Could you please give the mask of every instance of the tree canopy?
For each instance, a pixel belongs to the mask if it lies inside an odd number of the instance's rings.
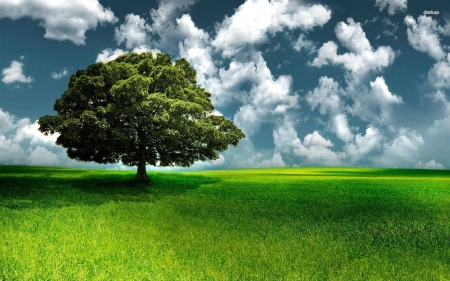
[[[53,106],[57,116],[45,115],[38,120],[39,130],[45,135],[59,133],[56,143],[67,149],[67,155],[72,159],[102,163],[116,163],[120,161],[126,166],[138,166],[136,178],[147,178],[145,165],[190,167],[197,160],[219,159],[218,152],[226,150],[229,145],[237,146],[240,140],[246,135],[230,121],[221,116],[213,115],[214,107],[210,100],[211,94],[203,88],[197,86],[196,73],[187,60],[182,58],[173,62],[169,54],[157,54],[156,58],[149,52],[140,54],[132,53],[125,54],[108,63],[96,63],[83,70],[79,70],[69,78],[68,88]]]

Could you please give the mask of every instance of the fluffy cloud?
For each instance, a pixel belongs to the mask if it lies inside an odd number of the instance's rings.
[[[267,41],[267,33],[274,33],[284,30],[282,28],[310,30],[315,26],[323,26],[331,17],[331,11],[321,5],[303,6],[293,5],[287,0],[270,1],[266,0],[255,0],[251,1],[247,1],[238,8],[232,17],[226,17],[221,24],[217,26],[217,35],[211,45],[222,51],[223,56],[229,57],[237,53],[239,49],[247,44],[257,44]]]
[[[447,116],[446,118],[435,120],[433,126],[428,129],[427,134],[436,136],[441,135],[446,135],[450,136],[450,116]]]
[[[68,75],[68,71],[67,68],[62,69],[59,73],[55,72],[53,72],[51,73],[51,77],[54,79],[59,79],[63,77]]]
[[[56,155],[52,152],[43,147],[39,146],[37,146],[34,151],[32,151],[28,158],[28,163],[29,165],[40,166],[55,166],[59,164],[59,161]]]
[[[347,119],[345,115],[343,114],[338,114],[333,118],[332,125],[332,131],[334,131],[337,137],[342,140],[346,142],[348,142],[352,140],[353,139],[353,135],[349,127]]]
[[[433,88],[438,89],[450,89],[450,53],[447,57],[447,60],[442,61],[435,63],[428,73],[428,82]]]
[[[440,41],[438,32],[441,28],[433,18],[428,16],[422,15],[418,17],[418,22],[413,17],[409,15],[405,17],[404,21],[407,26],[407,36],[409,44],[415,49],[422,52],[426,53],[433,58],[437,60],[440,60],[444,58],[446,54],[443,50]]]
[[[364,87],[357,91],[349,90],[347,91],[354,101],[353,105],[347,107],[348,111],[355,116],[358,116],[361,120],[369,122],[374,122],[380,125],[387,125],[390,121],[391,104],[399,104],[403,103],[402,98],[390,92],[383,77],[377,77],[374,82],[370,82],[371,89],[368,90]]]
[[[3,77],[2,81],[7,84],[16,82],[25,83],[31,83],[33,80],[31,76],[27,77],[23,74],[23,63],[13,60],[10,67],[2,70]]]
[[[14,125],[15,118],[7,112],[4,112],[0,107],[0,134],[7,132],[15,128],[15,123]]]
[[[324,115],[328,113],[335,113],[340,111],[341,103],[340,99],[339,94],[342,90],[339,86],[338,82],[334,81],[334,79],[325,76],[319,78],[319,86],[312,91],[308,92],[306,96],[306,100],[309,104],[312,110],[319,108],[320,115]]]
[[[437,103],[442,104],[445,106],[446,113],[450,113],[450,102],[448,101],[446,96],[444,92],[440,90],[437,90],[437,91],[430,93],[425,94],[425,97],[430,98],[433,102]]]
[[[312,134],[308,134],[304,139],[303,144],[301,143],[299,139],[295,140],[294,145],[298,146],[293,151],[295,155],[305,157],[303,164],[308,165],[315,165],[336,166],[340,165],[342,160],[346,158],[345,152],[334,152],[327,147],[334,146],[331,141],[324,138],[315,130]]]
[[[351,163],[352,164],[356,163],[361,160],[366,160],[367,155],[373,151],[378,150],[381,148],[383,138],[378,129],[370,126],[366,130],[365,135],[357,134],[355,137],[354,142],[346,144],[343,148]]]
[[[317,52],[316,46],[314,42],[310,40],[308,40],[304,34],[301,34],[297,40],[298,41],[293,42],[292,46],[296,51],[300,52],[303,50],[310,54]]]
[[[255,167],[285,167],[286,165],[282,158],[281,154],[279,152],[275,152],[272,157],[271,159],[264,160],[259,164]]]
[[[180,56],[186,58],[197,73],[197,82],[203,86],[205,83],[206,77],[217,73],[217,69],[212,58],[212,50],[209,41],[210,41],[208,33],[203,30],[196,27],[189,15],[183,15],[182,17],[176,20],[180,33],[186,38],[178,43]]]
[[[52,135],[46,136],[38,130],[39,126],[37,123],[37,121],[31,124],[29,119],[26,118],[21,120],[18,124],[16,132],[13,141],[16,143],[20,143],[25,140],[29,141],[29,144],[33,146],[41,145],[42,146],[52,146],[56,147],[55,141],[59,135],[58,132]]]
[[[127,14],[125,19],[125,23],[119,26],[119,28],[115,27],[115,38],[118,45],[122,44],[124,42],[127,49],[131,49],[134,47],[145,45],[146,43],[147,32],[151,29],[149,25],[139,15]]]
[[[222,68],[218,71],[218,75],[205,81],[205,88],[213,93],[212,99],[215,105],[224,106],[234,101],[243,103],[234,117],[234,121],[249,137],[258,131],[261,124],[267,122],[277,116],[284,116],[289,109],[298,107],[298,96],[291,94],[292,76],[280,75],[277,79],[273,76],[260,52],[251,51],[247,53],[250,61],[241,62],[234,58],[231,62],[228,69]],[[249,90],[245,91],[240,90],[241,86],[247,83],[251,85]]]
[[[411,166],[412,163],[416,163],[418,158],[420,157],[420,153],[419,149],[424,143],[422,136],[416,131],[412,129],[400,127],[398,136],[390,143],[385,143],[383,146],[383,152],[380,156],[375,159],[374,163],[377,165],[387,167],[406,167]]]
[[[102,24],[113,23],[118,21],[111,10],[105,8],[96,0],[57,1],[51,0],[22,0],[20,1],[0,1],[0,18],[8,18],[15,20],[25,17],[40,21],[40,25],[46,29],[44,37],[48,39],[53,39],[61,41],[65,40],[69,40],[78,45],[84,45],[86,37],[85,34],[86,31],[97,27],[98,23]]]
[[[24,158],[24,151],[21,146],[16,143],[14,143],[11,139],[7,139],[4,135],[0,135],[0,163],[3,164],[23,164]]]
[[[348,24],[341,22],[338,23],[335,28],[335,33],[340,43],[351,52],[340,55],[337,54],[337,44],[332,41],[323,44],[319,50],[318,55],[311,64],[313,66],[320,67],[326,65],[330,62],[336,64],[341,64],[354,75],[354,79],[371,71],[380,71],[384,68],[393,63],[396,53],[388,46],[380,46],[374,51],[363,30],[360,23],[355,23],[351,17],[347,19]]]
[[[388,14],[392,16],[393,15],[398,12],[405,12],[407,9],[407,0],[376,0],[375,6],[378,6],[380,11],[381,11],[387,7]]]
[[[118,48],[114,50],[110,49],[112,48],[107,48],[97,55],[96,62],[101,62],[106,63],[114,60],[118,57],[123,54],[127,53],[129,52]],[[154,58],[155,57],[157,53],[161,53],[160,51],[156,49],[152,49],[146,46],[142,46],[138,47],[135,47],[131,52],[135,53],[152,52]]]
[[[415,168],[422,169],[436,169],[434,170],[441,169],[445,169],[445,168],[442,164],[438,163],[434,160],[431,160],[427,163],[422,163],[424,162],[420,161],[415,165]]]

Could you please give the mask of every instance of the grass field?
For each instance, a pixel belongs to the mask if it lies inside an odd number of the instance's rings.
[[[450,280],[450,171],[346,168],[300,168],[252,169],[179,173],[150,172],[151,181],[147,183],[133,181],[134,172],[11,166],[0,166],[0,280]]]

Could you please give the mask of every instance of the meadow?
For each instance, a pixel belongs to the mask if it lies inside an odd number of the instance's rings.
[[[425,170],[351,168],[296,168],[252,169],[187,172],[148,172],[151,180],[147,182],[132,180],[135,171],[118,171],[19,166],[0,166],[0,280],[450,280],[450,171]]]

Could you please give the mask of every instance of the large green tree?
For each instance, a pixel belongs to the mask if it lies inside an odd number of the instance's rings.
[[[151,53],[130,53],[121,56],[110,62],[90,65],[86,70],[80,70],[71,76],[67,89],[54,105],[57,116],[43,116],[38,120],[39,128],[45,135],[59,133],[56,143],[67,149],[67,155],[72,159],[102,163],[116,163],[120,160],[125,165],[138,167],[136,178],[148,178],[145,165],[190,167],[196,160],[218,159],[218,152],[226,150],[230,144],[236,146],[246,135],[230,121],[221,116],[212,115],[214,108],[210,100],[211,94],[204,89],[197,86],[195,69],[191,68],[187,60],[182,58],[173,62],[168,54],[157,54],[155,59]]]

